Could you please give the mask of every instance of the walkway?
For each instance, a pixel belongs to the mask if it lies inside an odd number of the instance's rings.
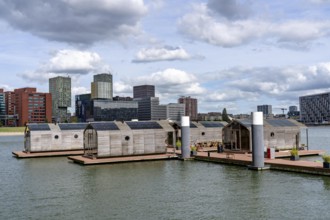
[[[330,176],[330,169],[323,168],[322,162],[305,161],[303,160],[293,161],[285,159],[271,159],[265,158],[265,164],[270,166],[270,169],[277,170],[288,171],[313,174],[324,175]],[[206,161],[218,163],[246,166],[252,165],[252,154],[234,154],[230,153],[230,154],[225,153],[205,152],[198,152],[197,157],[196,155],[195,160]],[[310,152],[304,151],[304,155],[311,153],[313,156],[317,152]],[[301,152],[299,150],[299,155]],[[318,151],[321,152],[323,151]]]

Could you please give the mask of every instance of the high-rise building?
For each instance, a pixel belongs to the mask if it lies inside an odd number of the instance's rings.
[[[104,73],[100,74],[94,75],[94,80],[91,84],[91,98],[94,99],[108,99],[112,100],[113,96],[113,81],[112,74],[108,73]]]
[[[155,86],[153,85],[141,85],[137,86],[134,86],[133,89],[133,98],[146,98],[155,97]]]
[[[159,119],[154,115],[156,111],[157,106],[159,106],[159,98],[157,97],[148,97],[144,98],[141,98],[133,99],[138,102],[138,120],[144,121],[151,120],[155,120]]]
[[[6,108],[5,103],[6,105],[5,98],[5,94],[3,89],[0,89],[0,121],[2,125],[5,125],[6,112]]]
[[[197,120],[198,118],[198,110],[197,99],[195,98],[191,98],[190,96],[186,97],[183,96],[178,99],[178,103],[183,104],[185,104],[185,116],[190,116],[190,119],[193,120]]]
[[[181,117],[184,116],[185,116],[185,106],[184,104],[174,103],[168,103],[170,104],[163,105],[159,105],[155,107],[153,113],[151,121],[152,120],[166,120],[181,121]]]
[[[63,122],[68,119],[68,107],[71,107],[71,79],[70,77],[66,77],[58,76],[59,77],[50,78],[49,81],[49,92],[51,93],[52,97],[52,115],[53,119],[57,122]]]
[[[303,96],[299,97],[300,113],[300,119],[302,123],[309,124],[314,124],[329,123],[330,121],[330,92],[326,93],[324,93],[311,95]]]
[[[289,106],[289,112],[291,112],[298,111],[298,107],[296,106]]]
[[[187,115],[185,112],[185,104],[175,103],[169,103],[167,106],[167,119],[173,120],[176,121],[181,121],[181,117]]]
[[[17,118],[18,120],[17,114],[15,100],[15,93],[12,91],[6,91],[5,94],[6,118],[6,125],[9,126],[16,126],[17,124]]]
[[[14,90],[15,96],[15,111],[18,116],[18,126],[23,126],[27,123],[40,123],[51,122],[52,118],[52,97],[50,93],[41,93],[36,91],[36,88],[21,88]]]
[[[263,112],[263,115],[266,116],[271,115],[272,113],[272,105],[258,105],[257,107],[257,111],[259,112]]]
[[[93,118],[92,112],[93,113],[92,107],[91,94],[82,94],[80,95],[76,95],[75,98],[75,115],[78,119],[79,122],[83,122],[90,121],[88,120]]]

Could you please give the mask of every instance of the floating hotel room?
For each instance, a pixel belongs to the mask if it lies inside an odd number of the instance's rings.
[[[291,119],[267,119],[263,121],[264,135],[264,140],[265,148],[288,149],[300,146],[300,133],[302,129],[307,127],[303,124]],[[235,151],[252,152],[252,120],[234,120],[223,128],[223,136],[222,138],[225,149]]]
[[[56,151],[83,150],[83,133],[88,123],[67,123],[51,124],[43,123],[41,124],[27,124],[25,129],[24,136],[24,150],[27,152],[37,152]]]

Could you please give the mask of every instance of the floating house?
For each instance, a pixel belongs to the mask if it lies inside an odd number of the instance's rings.
[[[83,150],[85,156],[94,157],[110,157],[155,154],[161,154],[166,153],[167,147],[171,147],[175,146],[176,141],[181,135],[181,131],[179,123],[175,123],[164,120],[158,121],[131,121],[123,122],[119,121],[107,122],[76,123],[42,124],[27,124],[25,131],[24,152],[51,152],[64,151]],[[227,123],[225,122],[206,122],[191,122],[190,126],[191,130],[191,143],[222,142],[222,130]]]
[[[84,132],[84,155],[90,157],[107,157],[130,156],[136,155],[159,154],[165,154],[169,145],[174,145],[175,141],[175,137],[174,128],[166,121],[137,121],[119,122],[115,121],[113,122],[95,122],[88,124]]]
[[[86,123],[71,123],[49,124],[44,123],[40,124],[27,124],[25,129],[24,136],[24,148],[25,152],[39,152],[62,151],[83,150],[83,132],[87,125]]]
[[[193,145],[194,144],[208,142],[222,142],[222,132],[223,128],[229,123],[222,121],[201,121],[197,122],[193,121],[190,124],[190,139]],[[176,135],[179,139],[181,136],[181,127],[179,123],[174,123],[173,126],[176,131]]]
[[[301,129],[306,127],[306,126],[294,120],[290,119],[265,119],[264,122],[264,142],[265,148],[287,149],[295,147],[299,147],[300,143],[300,133]],[[223,144],[225,149],[239,151],[252,152],[252,120],[234,120],[223,128]]]

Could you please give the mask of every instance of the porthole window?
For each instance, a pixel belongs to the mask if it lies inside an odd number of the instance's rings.
[[[78,136],[77,133],[76,135],[75,133],[74,138],[76,138],[77,140]]]
[[[275,136],[274,132],[271,132],[270,136],[273,137]]]
[[[127,135],[125,138],[126,141],[129,141],[130,139],[129,135],[128,137]]]
[[[57,135],[55,135],[54,138],[57,139],[60,137]]]
[[[202,132],[201,135],[204,136],[205,134],[205,132]]]

